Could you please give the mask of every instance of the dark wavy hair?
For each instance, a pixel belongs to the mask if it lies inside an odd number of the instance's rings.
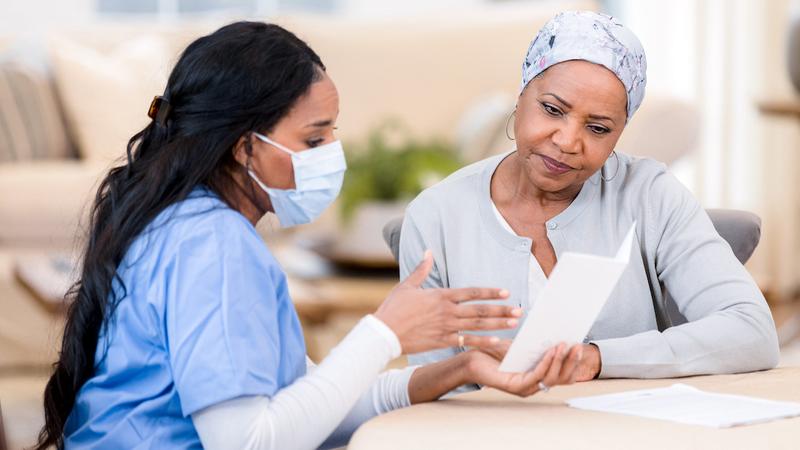
[[[233,173],[246,170],[234,160],[233,149],[241,137],[246,137],[245,143],[249,155],[251,131],[268,133],[315,81],[322,79],[325,68],[317,54],[304,42],[288,31],[276,25],[254,22],[236,22],[196,40],[185,49],[171,73],[163,95],[170,108],[166,121],[155,120],[128,141],[126,162],[112,169],[99,186],[91,211],[88,234],[82,256],[79,279],[66,295],[70,302],[59,358],[44,393],[45,424],[39,435],[35,449],[64,446],[64,427],[80,389],[94,373],[96,351],[101,330],[125,293],[124,283],[120,292],[112,288],[112,283],[123,283],[116,271],[130,245],[152,220],[167,207],[184,199],[198,185],[207,186],[233,208],[238,210],[237,197],[255,201],[254,188],[244,189],[235,182]]]

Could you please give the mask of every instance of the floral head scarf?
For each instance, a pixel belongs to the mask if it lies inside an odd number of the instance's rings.
[[[636,36],[613,17],[598,13],[586,11],[571,11],[560,13],[546,23],[529,46],[522,68],[522,81],[520,93],[533,78],[555,64],[571,60],[584,60],[604,66],[616,75],[624,85],[627,93],[627,121],[631,118],[643,101],[645,91],[647,62],[643,47]]]

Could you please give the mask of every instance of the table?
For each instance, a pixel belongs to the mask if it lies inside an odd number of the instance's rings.
[[[746,374],[708,376],[674,379],[648,380],[600,380],[553,388],[550,392],[523,399],[491,389],[458,395],[453,398],[397,410],[369,421],[358,430],[348,446],[348,450],[435,449],[460,450],[501,448],[505,450],[522,449],[669,449],[800,449],[800,418],[786,419],[768,423],[725,429],[718,429],[622,415],[579,410],[567,407],[564,402],[568,398],[666,386],[678,382],[688,384],[707,391],[748,395],[777,400],[800,401],[800,366]]]
[[[308,324],[317,324],[324,323],[332,313],[348,313],[364,315],[374,312],[398,282],[398,276],[373,276],[335,275],[312,280],[302,280],[289,277],[289,288],[294,304],[299,316]]]
[[[385,298],[398,281],[396,276],[363,276],[338,274],[311,280],[296,279],[289,275],[288,282],[294,305],[303,326],[307,352],[313,360],[318,361],[325,357],[332,347],[339,343],[360,317],[375,312]]]
[[[764,100],[759,102],[758,106],[761,112],[768,115],[785,116],[795,116],[800,117],[800,101],[794,100]]]

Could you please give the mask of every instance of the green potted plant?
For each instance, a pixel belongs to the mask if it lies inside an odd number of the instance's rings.
[[[403,128],[395,123],[388,123],[373,131],[364,142],[348,144],[348,170],[339,200],[342,217],[343,229],[336,246],[338,254],[348,255],[353,263],[376,266],[388,266],[394,263],[391,254],[382,239],[381,229],[389,220],[402,215],[408,202],[424,189],[436,183],[463,165],[454,146],[443,140],[436,139],[421,141],[410,138]]]

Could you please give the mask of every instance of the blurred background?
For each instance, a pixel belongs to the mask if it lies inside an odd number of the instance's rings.
[[[153,96],[161,93],[172,65],[188,42],[232,20],[251,19],[277,22],[304,38],[320,55],[341,94],[341,112],[338,127],[351,165],[340,201],[316,224],[285,232],[267,217],[258,228],[290,276],[290,289],[305,327],[310,356],[320,360],[363,314],[373,311],[397,280],[397,269],[380,233],[385,222],[402,215],[406,203],[423,189],[465,164],[513,148],[505,129],[519,88],[520,68],[527,46],[542,25],[559,10],[593,9],[617,16],[640,37],[648,56],[648,90],[643,106],[626,129],[617,150],[664,161],[706,207],[750,210],[762,218],[762,241],[747,266],[771,303],[783,343],[783,364],[800,364],[798,302],[800,291],[800,35],[800,2],[789,0],[585,0],[58,0],[0,1],[0,401],[12,449],[31,444],[41,421],[41,392],[56,351],[63,318],[63,294],[72,279],[88,206],[99,178],[123,155],[127,139],[147,123],[146,110]]]

